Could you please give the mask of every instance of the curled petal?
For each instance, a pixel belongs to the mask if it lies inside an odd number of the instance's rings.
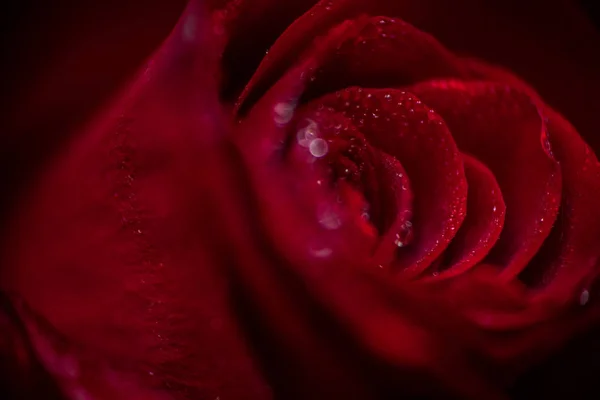
[[[546,144],[546,126],[533,99],[522,92],[505,85],[481,82],[437,81],[417,85],[411,88],[428,105],[441,115],[447,123],[460,150],[474,155],[492,171],[498,182],[507,208],[504,227],[499,239],[487,259],[489,263],[499,265],[506,280],[516,276],[539,249],[556,219],[561,193],[561,170]]]
[[[442,279],[452,277],[463,273],[476,265],[487,255],[498,239],[503,227],[506,207],[503,200],[501,191],[495,178],[489,169],[475,158],[463,153],[466,177],[468,185],[467,208],[467,215],[457,234],[441,257],[440,265],[428,272],[433,274],[432,279]]]
[[[387,222],[389,225],[383,233],[374,255],[374,263],[381,265],[387,265],[394,260],[398,246],[402,246],[410,244],[412,236],[413,195],[408,176],[404,168],[398,160],[381,150],[379,155],[382,160],[382,168],[383,172],[382,181],[385,192],[381,195],[385,197],[379,205],[386,210],[392,209],[394,212],[391,222]],[[384,216],[389,218],[389,214]]]
[[[554,296],[562,302],[570,300],[579,301],[580,293],[589,292],[597,273],[600,251],[595,243],[595,238],[599,237],[600,221],[600,212],[593,204],[600,194],[600,168],[596,157],[572,125],[557,112],[546,106],[531,87],[513,74],[505,70],[477,60],[468,60],[467,65],[477,76],[500,82],[505,82],[519,88],[537,100],[547,121],[548,131],[545,145],[561,165],[563,181],[563,191],[559,217],[550,235],[536,256],[522,273],[520,278],[533,288],[544,289],[541,294]]]
[[[445,248],[462,222],[464,217],[467,190],[462,161],[450,133],[438,115],[423,104],[419,99],[408,93],[395,90],[350,88],[333,95],[327,95],[314,102],[341,111],[351,118],[372,145],[398,159],[406,170],[414,191],[415,198],[419,199],[415,204],[412,226],[414,237],[412,244],[398,251],[397,266],[410,274],[421,271],[429,265]]]
[[[600,214],[596,202],[600,195],[600,165],[588,145],[583,142],[575,130],[562,116],[551,110],[547,109],[549,132],[548,139],[554,155],[561,163],[563,174],[563,200],[561,204],[560,218],[554,227],[550,237],[532,262],[522,274],[521,278],[530,285],[536,287],[546,287],[545,294],[551,293],[564,301],[568,299],[578,301],[578,290],[589,290],[599,271],[600,250],[597,244],[597,239],[600,235]]]

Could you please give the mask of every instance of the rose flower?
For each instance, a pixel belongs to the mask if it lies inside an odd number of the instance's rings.
[[[595,301],[600,251],[600,164],[575,127],[528,84],[504,68],[451,52],[432,36],[408,22],[418,6],[387,0],[276,1],[270,0],[192,1],[188,5],[172,32],[114,100],[60,147],[34,178],[10,218],[0,268],[3,388],[13,398],[106,399],[327,399],[443,398],[506,399],[548,393],[549,381],[562,378],[570,383],[568,371],[581,363],[567,347],[597,326],[600,310]]]

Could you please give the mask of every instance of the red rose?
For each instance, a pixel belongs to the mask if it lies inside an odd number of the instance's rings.
[[[418,21],[421,10],[399,1],[242,1],[191,2],[168,39],[116,101],[57,154],[17,209],[4,247],[1,285],[6,297],[2,304],[3,349],[14,392],[78,399],[265,398],[505,398],[544,393],[538,381],[566,372],[553,366],[567,342],[594,328],[600,311],[594,300],[600,243],[600,164],[573,126],[527,84],[503,69],[451,53],[432,37],[400,18],[407,15]],[[253,51],[264,44],[267,55]]]

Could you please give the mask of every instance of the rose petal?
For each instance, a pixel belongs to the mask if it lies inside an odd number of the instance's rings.
[[[382,202],[378,205],[385,210],[394,210],[394,213],[381,237],[373,258],[375,263],[379,265],[388,265],[394,262],[396,253],[399,246],[409,245],[412,240],[413,195],[408,176],[404,168],[398,160],[383,151],[379,151],[379,156],[382,161],[382,176],[380,177],[382,184]],[[389,218],[389,215],[384,215]]]
[[[414,240],[412,245],[398,252],[397,265],[405,270],[410,274],[421,271],[429,265],[445,248],[464,218],[467,190],[462,161],[450,133],[441,119],[412,95],[398,90],[348,88],[335,95],[327,95],[314,102],[344,112],[362,131],[372,145],[398,159],[404,167],[413,185],[416,200],[414,212]]]
[[[545,145],[545,126],[533,101],[530,97],[506,85],[491,83],[448,81],[439,81],[420,84],[410,88],[427,104],[438,112],[447,123],[460,149],[477,157],[493,172],[500,186],[507,210],[504,227],[500,237],[487,259],[491,263],[501,266],[504,278],[509,279],[516,276],[534,255],[548,235],[557,215],[561,189],[561,175],[559,166],[549,153],[549,149]]]
[[[550,237],[520,277],[532,287],[548,287],[544,292],[566,300],[574,296],[579,296],[578,285],[591,285],[591,281],[595,279],[599,271],[600,249],[596,241],[600,236],[600,211],[596,203],[600,195],[600,166],[593,152],[583,141],[573,127],[556,112],[546,109],[546,115],[548,115],[549,139],[553,155],[560,161],[563,174],[563,200],[561,206],[561,217],[554,227]],[[579,290],[590,288],[583,286]]]
[[[324,178],[317,171],[318,184],[327,186],[332,180],[339,186],[340,181],[348,183],[361,193],[366,204],[355,208],[356,218],[364,221],[367,237],[372,235],[375,227],[381,235],[373,256],[373,263],[380,266],[387,266],[394,260],[398,245],[408,245],[412,235],[412,202],[413,196],[407,173],[398,160],[382,151],[372,148],[354,124],[351,119],[332,109],[318,107],[312,110],[310,107],[299,112],[298,119],[303,121],[294,141],[293,161],[303,170],[321,167],[329,170]],[[324,140],[328,147],[325,153],[315,155],[309,142]]]
[[[359,32],[354,32],[328,57],[312,79],[306,95],[309,98],[348,86],[389,87],[407,84],[435,77],[462,77],[466,72],[461,63],[432,37],[398,18],[381,17],[366,18]],[[341,18],[341,15],[359,15],[349,5],[342,2],[321,2],[291,25],[277,40],[264,58],[238,100],[238,108],[247,100],[252,102],[272,84],[295,59],[297,52],[306,47],[310,38],[323,33],[323,29]]]
[[[445,49],[437,40],[400,19],[383,17],[370,17],[358,35],[347,39],[316,73],[307,91],[306,97],[310,98],[350,86],[373,87],[396,87],[434,78],[451,77],[463,77],[466,73],[462,65],[456,57]]]
[[[36,398],[42,395],[50,400],[63,400],[64,396],[61,390],[52,377],[43,367],[39,360],[35,350],[28,338],[27,330],[9,298],[2,293],[0,293],[0,342],[0,395],[4,398]]]
[[[220,234],[220,225],[212,209],[213,193],[225,192],[229,181],[224,176],[230,162],[225,160],[224,131],[228,128],[218,101],[214,73],[217,69],[219,40],[210,31],[203,13],[193,1],[171,36],[120,99],[74,141],[33,189],[11,229],[12,235],[3,255],[2,289],[16,292],[69,342],[79,344],[82,349],[131,365],[142,383],[163,385],[179,396],[206,397],[247,395],[258,398],[268,398],[268,391],[256,369],[230,316],[224,283],[210,261],[213,250],[210,240]],[[199,220],[193,220],[188,212],[190,201],[200,212]],[[202,240],[198,241],[198,227],[214,226],[215,230],[201,229]]]
[[[494,176],[486,166],[472,156],[462,154],[468,186],[467,205],[466,217],[458,232],[442,256],[441,264],[427,272],[433,273],[432,279],[441,279],[453,277],[463,273],[476,265],[487,255],[498,239],[504,225],[505,207],[500,188]]]
[[[52,373],[56,384],[60,387],[65,399],[96,398],[108,398],[118,400],[141,398],[152,400],[172,400],[172,397],[155,383],[152,385],[131,370],[136,364],[122,360],[117,365],[111,364],[105,354],[79,347],[59,334],[42,318],[35,314],[23,304],[18,304],[17,310],[26,328],[26,336],[30,339],[36,354],[45,367]],[[47,396],[39,391],[35,396]]]
[[[305,167],[307,162],[299,163],[294,154],[291,163],[284,168],[280,165],[285,155],[286,145],[298,135],[298,131],[290,131],[294,126],[294,118],[302,119],[303,115],[312,116],[304,111],[297,112],[295,108],[311,73],[332,48],[336,46],[342,38],[346,37],[346,31],[356,29],[356,23],[351,20],[335,28],[322,40],[316,42],[313,49],[307,52],[301,63],[291,70],[252,107],[246,118],[240,120],[235,137],[235,141],[246,160],[248,170],[261,177],[258,182],[260,197],[268,199],[269,194],[260,192],[274,192],[273,196],[277,197],[277,187],[263,184],[274,180],[270,175],[293,173],[293,178],[286,178],[285,184],[288,189],[293,189],[300,202],[290,209],[299,207],[311,217],[303,223],[290,223],[299,231],[291,236],[298,236],[300,229],[308,229],[314,223],[318,223],[323,228],[320,209],[329,207],[337,195],[319,181],[323,176],[321,168]],[[356,225],[352,219],[358,215],[354,213],[345,212],[346,220],[336,226],[344,229],[329,229],[329,239],[342,244],[343,247],[353,248],[357,257],[369,253],[361,250],[370,248],[364,242],[363,232],[359,232],[359,240],[354,242],[347,236],[354,236]],[[324,245],[315,237],[315,245],[321,249]],[[278,175],[276,181],[284,178]],[[294,252],[298,249],[289,249]]]
[[[545,288],[543,295],[555,296],[563,302],[579,296],[582,290],[588,290],[595,278],[600,252],[595,243],[595,238],[600,237],[600,211],[593,204],[600,195],[600,168],[593,153],[573,127],[559,114],[543,104],[543,113],[547,119],[548,131],[548,146],[553,155],[561,164],[563,180],[563,188],[561,208],[558,220],[544,244],[520,276],[528,285],[537,288]],[[478,60],[468,60],[468,67],[480,77],[510,84],[521,89],[540,101],[539,97],[531,87],[513,74],[504,69],[492,66]]]
[[[295,186],[309,173],[308,179],[313,181],[323,190],[331,189],[333,197],[330,202],[324,202],[318,209],[319,219],[321,224],[332,230],[338,229],[348,220],[354,225],[360,226],[365,235],[365,244],[373,242],[377,236],[376,226],[381,229],[382,216],[377,214],[380,194],[380,190],[375,169],[372,164],[373,152],[369,147],[364,138],[347,117],[331,110],[310,110],[304,109],[297,113],[298,124],[293,124],[295,130],[290,133],[291,148],[286,156],[286,164],[299,175],[294,181]],[[369,223],[373,216],[374,224]]]

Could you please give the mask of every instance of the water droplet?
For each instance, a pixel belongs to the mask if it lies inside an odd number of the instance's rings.
[[[288,103],[280,102],[275,105],[274,110],[274,121],[279,125],[283,125],[288,123],[292,119],[295,107],[295,103]]]
[[[549,133],[546,129],[542,132],[541,139],[542,147],[547,155],[554,159],[554,155],[549,138]]]
[[[581,292],[579,300],[580,304],[580,305],[584,306],[585,305],[589,302],[589,299],[590,295],[588,290],[586,289],[585,289]]]
[[[326,248],[312,249],[311,251],[312,255],[319,258],[324,258],[329,257],[332,253],[332,249],[325,247]]]
[[[306,119],[307,124],[303,129],[298,130],[297,135],[297,140],[299,145],[303,147],[309,147],[312,141],[318,136],[319,130],[316,122],[310,119]]]
[[[361,218],[365,221],[369,221],[370,219],[369,207],[367,204],[366,206],[362,208],[361,213]]]
[[[311,140],[309,147],[310,154],[318,158],[325,156],[327,154],[328,150],[328,145],[327,143],[324,139],[318,138]]]
[[[330,230],[334,230],[340,228],[342,221],[340,217],[337,213],[330,209],[323,212],[320,217],[319,222],[323,227]]]
[[[403,247],[405,243],[400,239],[400,235],[398,234],[396,234],[396,238],[394,242],[397,247]]]
[[[411,241],[412,237],[412,224],[410,221],[406,221],[401,227],[399,232],[396,234],[394,243],[398,247],[402,247],[406,245]]]

